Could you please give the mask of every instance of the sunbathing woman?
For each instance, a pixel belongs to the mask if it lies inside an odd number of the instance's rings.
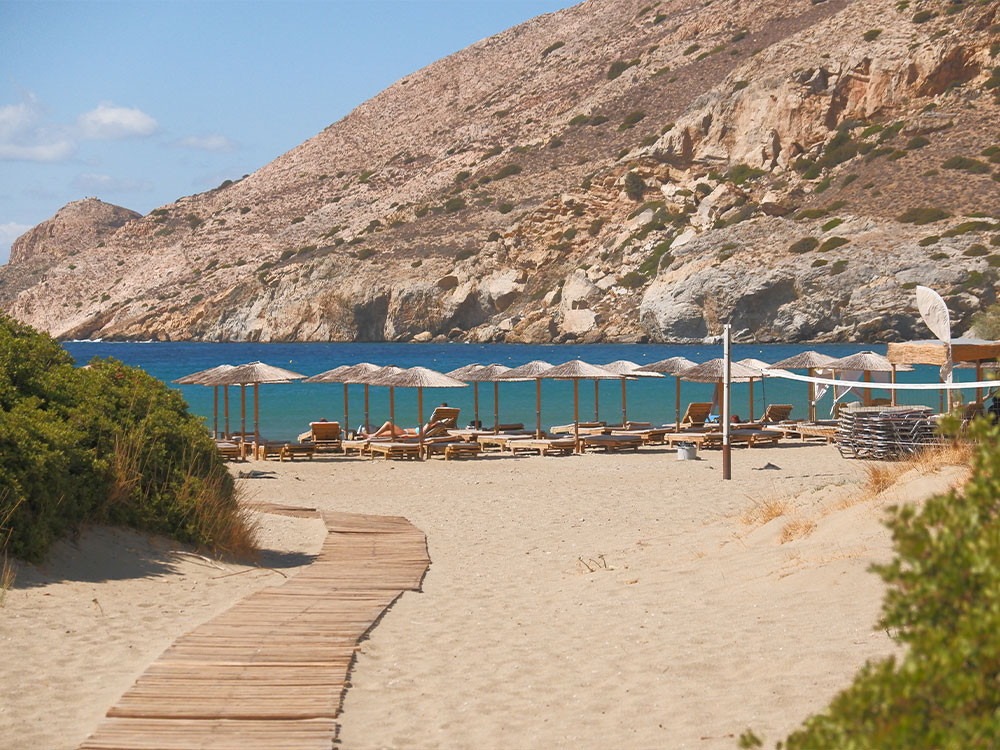
[[[399,437],[407,435],[407,431],[397,425],[394,425],[387,421],[374,432],[369,434],[368,437]]]

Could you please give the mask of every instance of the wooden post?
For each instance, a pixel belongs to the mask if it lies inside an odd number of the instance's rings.
[[[680,375],[675,372],[675,384],[676,382],[675,391],[675,432],[680,432],[681,427],[680,424]]]
[[[724,368],[722,410],[723,429],[722,446],[722,464],[723,480],[731,480],[730,406],[731,382],[730,323],[724,324]]]
[[[225,421],[224,425],[225,427],[225,438],[229,439],[230,435],[229,416],[229,405],[228,384],[224,386],[224,399]]]
[[[579,428],[579,419],[578,415],[579,397],[578,391],[579,379],[575,378],[573,379],[574,389],[574,452],[580,453]]]
[[[395,431],[394,408],[394,386],[389,386],[390,408],[390,440],[395,440]]]
[[[344,423],[341,430],[341,435],[346,437],[346,433],[349,428],[348,398],[348,383],[343,383],[344,395]]]
[[[474,391],[474,429],[480,429],[479,412],[478,382],[478,381],[473,381]]]
[[[259,383],[253,383],[254,409],[254,436],[255,442],[259,442]]]
[[[815,383],[809,382],[808,385],[808,403],[807,407],[808,419],[809,422],[816,422],[815,393]],[[814,377],[814,368],[808,368],[807,372],[809,377]]]
[[[214,439],[218,438],[218,392],[219,386],[215,385],[213,388],[214,393],[213,400],[213,437]]]
[[[872,401],[871,396],[871,389],[866,387],[863,391],[863,404],[866,406],[870,406]],[[863,380],[866,384],[871,382],[871,375],[870,371],[865,370],[863,374]]]
[[[982,360],[976,359],[976,368],[975,373],[977,382],[982,382]],[[976,388],[976,400],[978,405],[982,406],[984,398],[983,388]]]
[[[370,435],[369,412],[369,384],[365,383],[364,386],[364,417],[365,433]]]
[[[749,403],[749,421],[753,422],[754,418],[754,380],[755,379],[751,378],[749,384],[750,388]]]
[[[541,379],[536,377],[536,438],[541,440]]]
[[[599,423],[599,380],[595,378],[594,385],[594,391],[595,395],[594,400],[594,421]]]
[[[424,426],[423,414],[422,393],[422,387],[418,387],[418,441],[419,447],[418,452],[421,458],[423,458],[423,448]]]
[[[626,379],[624,376],[621,381],[622,385],[622,428],[626,429],[627,425],[626,406]]]
[[[495,380],[493,384],[494,386],[494,434],[497,434],[499,431],[498,412],[498,381]]]
[[[891,389],[890,394],[890,401],[892,406],[897,406],[897,393],[896,389]],[[891,377],[891,383],[894,384],[897,382],[897,368],[896,364],[892,364]]]
[[[245,439],[246,430],[245,429],[245,384],[240,384],[241,392],[241,442]]]

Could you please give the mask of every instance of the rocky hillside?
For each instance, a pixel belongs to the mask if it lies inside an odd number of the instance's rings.
[[[140,214],[125,208],[103,202],[96,198],[87,198],[82,200],[71,202],[59,210],[52,218],[41,223],[17,239],[11,246],[10,264],[16,266],[39,262],[48,263],[61,261],[66,257],[102,245],[118,229],[131,220],[141,218]]]
[[[427,340],[442,338],[488,341],[702,340],[730,318],[742,341],[883,340],[919,334],[911,288],[926,283],[945,295],[961,330],[979,305],[995,300],[1000,247],[1000,3],[970,0],[593,0],[488,38],[395,83],[337,123],[244,179],[157,209],[80,250],[69,263],[65,252],[29,246],[0,271],[0,305],[22,319],[63,337],[241,340]]]

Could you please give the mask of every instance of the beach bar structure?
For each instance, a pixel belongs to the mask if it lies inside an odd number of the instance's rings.
[[[894,369],[892,381],[895,382],[895,369],[907,365],[929,365],[944,366],[948,360],[948,348],[942,341],[934,340],[888,343],[887,348],[887,357]],[[983,377],[983,363],[995,361],[1000,355],[1000,342],[966,338],[952,339],[950,344],[952,365],[964,363],[974,364],[976,372],[975,381],[981,381]],[[976,402],[982,404],[984,395],[982,389],[976,389]],[[951,408],[949,391],[947,408]],[[941,409],[945,408],[942,402]]]

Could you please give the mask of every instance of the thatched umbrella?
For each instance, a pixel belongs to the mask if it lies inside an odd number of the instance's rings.
[[[498,382],[502,375],[508,372],[511,368],[498,364],[491,364],[491,365],[480,367],[469,372],[465,377],[459,379],[471,382],[476,386],[481,382],[492,382],[494,386],[494,433],[498,433]],[[478,423],[478,410],[475,418]]]
[[[362,363],[351,368],[352,372],[341,373],[341,377],[352,377],[350,382],[365,385],[365,432],[369,434],[368,405],[368,386],[373,385],[383,385],[379,382],[382,378],[391,376],[405,371],[404,369],[393,365],[380,366],[367,363]],[[395,426],[394,413],[394,387],[389,386],[390,404],[390,426],[393,431]]]
[[[345,385],[347,384],[364,384],[364,424],[366,434],[369,430],[369,391],[370,379],[382,371],[384,367],[366,362],[362,362],[347,368],[337,375]],[[345,430],[348,428],[345,423]]]
[[[579,416],[578,412],[579,402],[578,388],[580,379],[618,379],[620,376],[601,367],[589,364],[580,360],[572,360],[540,373],[538,377],[548,379],[572,380],[574,387],[574,435],[575,451],[580,452],[579,429]]]
[[[344,372],[352,368],[350,365],[342,365],[335,368],[313,376],[304,379],[303,382],[308,383],[342,383],[344,395],[344,421],[342,429],[346,434],[349,424],[348,391],[348,383],[341,377]]]
[[[773,369],[771,365],[759,359],[753,358],[745,358],[737,361],[737,363],[748,367],[756,371],[756,379],[761,380],[763,390],[764,370]],[[752,379],[750,383],[749,410],[749,421],[754,421],[754,384]],[[766,391],[765,394],[765,408],[766,406]]]
[[[511,369],[499,376],[500,380],[517,381],[525,381],[534,380],[536,384],[536,438],[541,438],[541,379],[540,374],[552,369],[553,365],[545,361],[535,360]]]
[[[479,418],[479,404],[478,387],[479,381],[469,377],[475,372],[484,368],[484,366],[478,363],[471,363],[446,373],[447,376],[460,380],[473,383],[474,395],[474,419],[473,423],[476,429],[480,427]]]
[[[234,365],[224,364],[215,367],[187,375],[177,379],[171,382],[183,385],[193,384],[206,385],[205,380],[217,374],[233,369]],[[219,385],[213,385],[213,438],[218,438],[218,397]],[[228,437],[229,429],[228,387],[224,385],[225,433]]]
[[[826,369],[836,358],[810,350],[774,363],[771,369],[784,369],[788,370],[805,369],[809,377],[813,377],[816,369]],[[816,419],[816,408],[815,384],[810,382],[808,386],[808,419],[813,423]]]
[[[716,358],[683,371],[680,374],[681,379],[691,382],[714,383],[718,392],[721,388],[725,373],[725,360],[721,358]],[[753,379],[761,376],[759,370],[734,362],[730,362],[730,382],[752,382]]]
[[[418,394],[418,441],[422,447],[424,430],[422,388],[467,387],[467,384],[434,370],[418,366],[396,372],[381,374],[373,384],[390,387],[390,404],[392,404],[392,392],[395,387],[416,387]],[[390,428],[394,433],[394,414],[391,415]]]
[[[887,358],[872,351],[863,351],[856,354],[841,358],[828,363],[827,368],[836,371],[858,371],[863,373],[863,382],[871,383],[871,372],[886,372],[895,373],[896,368]],[[871,387],[862,390],[863,402],[866,406],[871,405]]]
[[[626,426],[627,419],[626,412],[626,383],[629,378],[650,377],[663,377],[663,375],[657,372],[640,370],[638,364],[628,360],[618,360],[601,366],[606,370],[616,373],[621,377],[622,399],[622,428]]]
[[[677,356],[662,360],[640,367],[638,371],[659,373],[665,375],[669,374],[675,376],[675,430],[680,431],[680,373],[696,365],[696,363],[683,357]]]
[[[254,402],[254,432],[255,440],[259,440],[259,385],[263,383],[286,383],[292,380],[301,379],[306,376],[289,370],[269,365],[258,361],[240,365],[206,378],[205,385],[239,385],[241,389],[241,433],[245,438],[245,387],[253,384]]]

